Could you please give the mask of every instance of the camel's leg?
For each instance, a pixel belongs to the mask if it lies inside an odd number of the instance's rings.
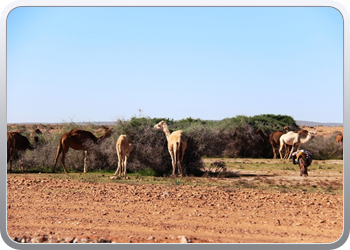
[[[84,173],[87,173],[88,171],[88,151],[85,151],[84,166]]]
[[[289,154],[288,158],[289,160],[294,150],[294,144],[291,149],[290,154]]]
[[[173,167],[171,176],[174,176],[175,175],[176,163],[175,159],[173,158],[175,158],[174,153],[172,149],[173,148],[169,148],[169,152],[171,156],[172,162],[172,167]]]
[[[67,150],[63,150],[62,153],[61,162],[63,166],[65,173],[69,173],[66,168],[65,165],[65,160],[66,154],[68,150],[66,151]]]
[[[12,172],[12,167],[13,155],[14,151],[11,147],[10,152],[10,157],[9,155],[8,160],[10,163],[10,167],[9,172]]]
[[[280,158],[283,159],[282,156],[282,149],[284,144],[282,143],[281,142],[279,150]]]
[[[117,175],[119,172],[119,177],[120,175],[122,164],[122,158],[120,154],[118,152],[118,166],[116,171],[114,175]]]
[[[124,176],[126,176],[126,172],[127,162],[128,156],[125,156],[124,162],[123,166],[124,164]]]
[[[183,175],[182,167],[183,165],[183,154],[181,146],[180,146],[177,153],[177,161],[178,173],[181,178]]]
[[[277,157],[276,153],[276,149],[272,144],[273,153],[274,157],[273,155],[273,159],[276,159]]]
[[[172,158],[172,168],[173,166],[172,175],[170,176],[175,176],[176,167],[176,163]]]

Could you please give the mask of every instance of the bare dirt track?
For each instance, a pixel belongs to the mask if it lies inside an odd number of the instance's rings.
[[[55,179],[46,174],[7,174],[7,228],[9,236],[17,242],[73,242],[158,243],[173,242],[212,243],[331,243],[339,239],[343,231],[343,195],[322,193],[284,192],[244,188],[211,187],[191,185],[161,185],[125,183],[90,183],[67,179]]]

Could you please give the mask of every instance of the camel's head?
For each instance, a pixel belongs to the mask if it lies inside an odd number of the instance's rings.
[[[162,121],[160,122],[154,126],[154,130],[163,130],[163,128],[165,123],[166,122]]]
[[[291,131],[290,130],[289,126],[286,126],[282,128],[287,132]]]
[[[135,146],[133,144],[129,143],[129,152],[133,151],[135,148]]]
[[[308,134],[311,138],[312,137],[316,136],[317,132],[313,131],[309,131]]]
[[[258,134],[263,131],[259,128],[253,132],[256,134]]]

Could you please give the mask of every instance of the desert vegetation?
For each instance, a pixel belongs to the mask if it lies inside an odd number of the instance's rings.
[[[201,176],[206,174],[203,157],[246,158],[273,158],[272,146],[263,140],[258,134],[254,133],[259,127],[266,135],[278,130],[282,130],[286,126],[295,131],[299,129],[292,117],[279,115],[260,115],[251,117],[239,116],[218,121],[210,121],[198,119],[188,118],[177,121],[165,118],[133,117],[128,120],[120,119],[108,127],[113,129],[114,133],[99,144],[87,143],[89,150],[89,171],[115,171],[119,163],[115,146],[118,137],[122,134],[126,135],[133,144],[134,149],[128,160],[128,171],[133,172],[151,168],[156,176],[170,175],[172,170],[171,159],[167,146],[167,141],[163,131],[154,131],[153,126],[163,120],[168,125],[170,132],[182,130],[187,142],[187,146],[183,161],[183,174],[189,176]],[[61,136],[73,129],[83,129],[94,133],[97,137],[103,134],[102,126],[91,123],[80,124],[72,121],[59,124],[19,125],[13,124],[8,126],[8,131],[21,130],[23,136],[29,136],[32,131],[39,128],[43,134],[38,134],[39,140],[36,151],[16,152],[14,155],[13,170],[24,169],[28,171],[37,171],[50,172],[54,164],[58,142]],[[302,146],[308,151],[312,152],[315,160],[336,159],[342,159],[343,145],[335,143],[336,132],[330,136],[317,136]],[[68,150],[65,164],[70,171],[83,172],[84,155],[83,151]],[[60,161],[57,165],[57,171],[63,171]]]
[[[211,121],[189,118],[178,121],[165,118],[133,117],[127,120],[119,119],[112,125],[106,126],[90,123],[81,124],[72,121],[59,124],[20,125],[8,124],[8,131],[18,130],[22,135],[30,137],[31,132],[38,128],[42,133],[36,133],[38,140],[35,150],[15,151],[13,158],[13,173],[7,175],[7,233],[15,242],[50,243],[86,243],[90,242],[105,243],[134,242],[145,243],[165,242],[204,243],[208,242],[227,243],[269,243],[273,242],[288,243],[330,243],[336,241],[343,232],[343,143],[336,143],[335,138],[343,130],[330,133],[326,127],[298,127],[290,116],[261,115],[252,117],[239,116],[218,121]],[[292,132],[302,129],[315,131],[318,135],[300,147],[313,153],[313,163],[308,169],[309,177],[299,176],[299,167],[286,159],[274,159],[271,143],[255,132],[259,128],[266,136],[277,130],[283,130],[287,125]],[[70,173],[65,173],[59,160],[56,167],[56,173],[52,173],[59,140],[63,134],[75,129],[90,131],[96,138],[101,137],[106,129],[112,129],[114,134],[97,144],[91,141],[85,141],[83,150],[71,150],[67,152],[65,164]],[[168,148],[168,141],[163,131],[154,130],[154,126],[163,120],[168,126],[170,133],[182,129],[187,145],[183,160],[183,177],[171,177],[172,163]],[[116,143],[120,135],[126,135],[133,147],[127,163],[128,178],[112,178],[118,166]],[[89,171],[84,173],[84,149],[88,150]]]

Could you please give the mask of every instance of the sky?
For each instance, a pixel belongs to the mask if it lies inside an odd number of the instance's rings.
[[[263,114],[290,115],[296,120],[319,122],[343,122],[343,21],[340,11],[330,7],[20,7],[11,11],[7,20],[7,123],[55,123],[68,121],[83,122],[115,121],[119,119],[128,119],[134,116],[164,117],[177,120],[189,117],[207,120],[218,120],[239,115],[251,116]]]

